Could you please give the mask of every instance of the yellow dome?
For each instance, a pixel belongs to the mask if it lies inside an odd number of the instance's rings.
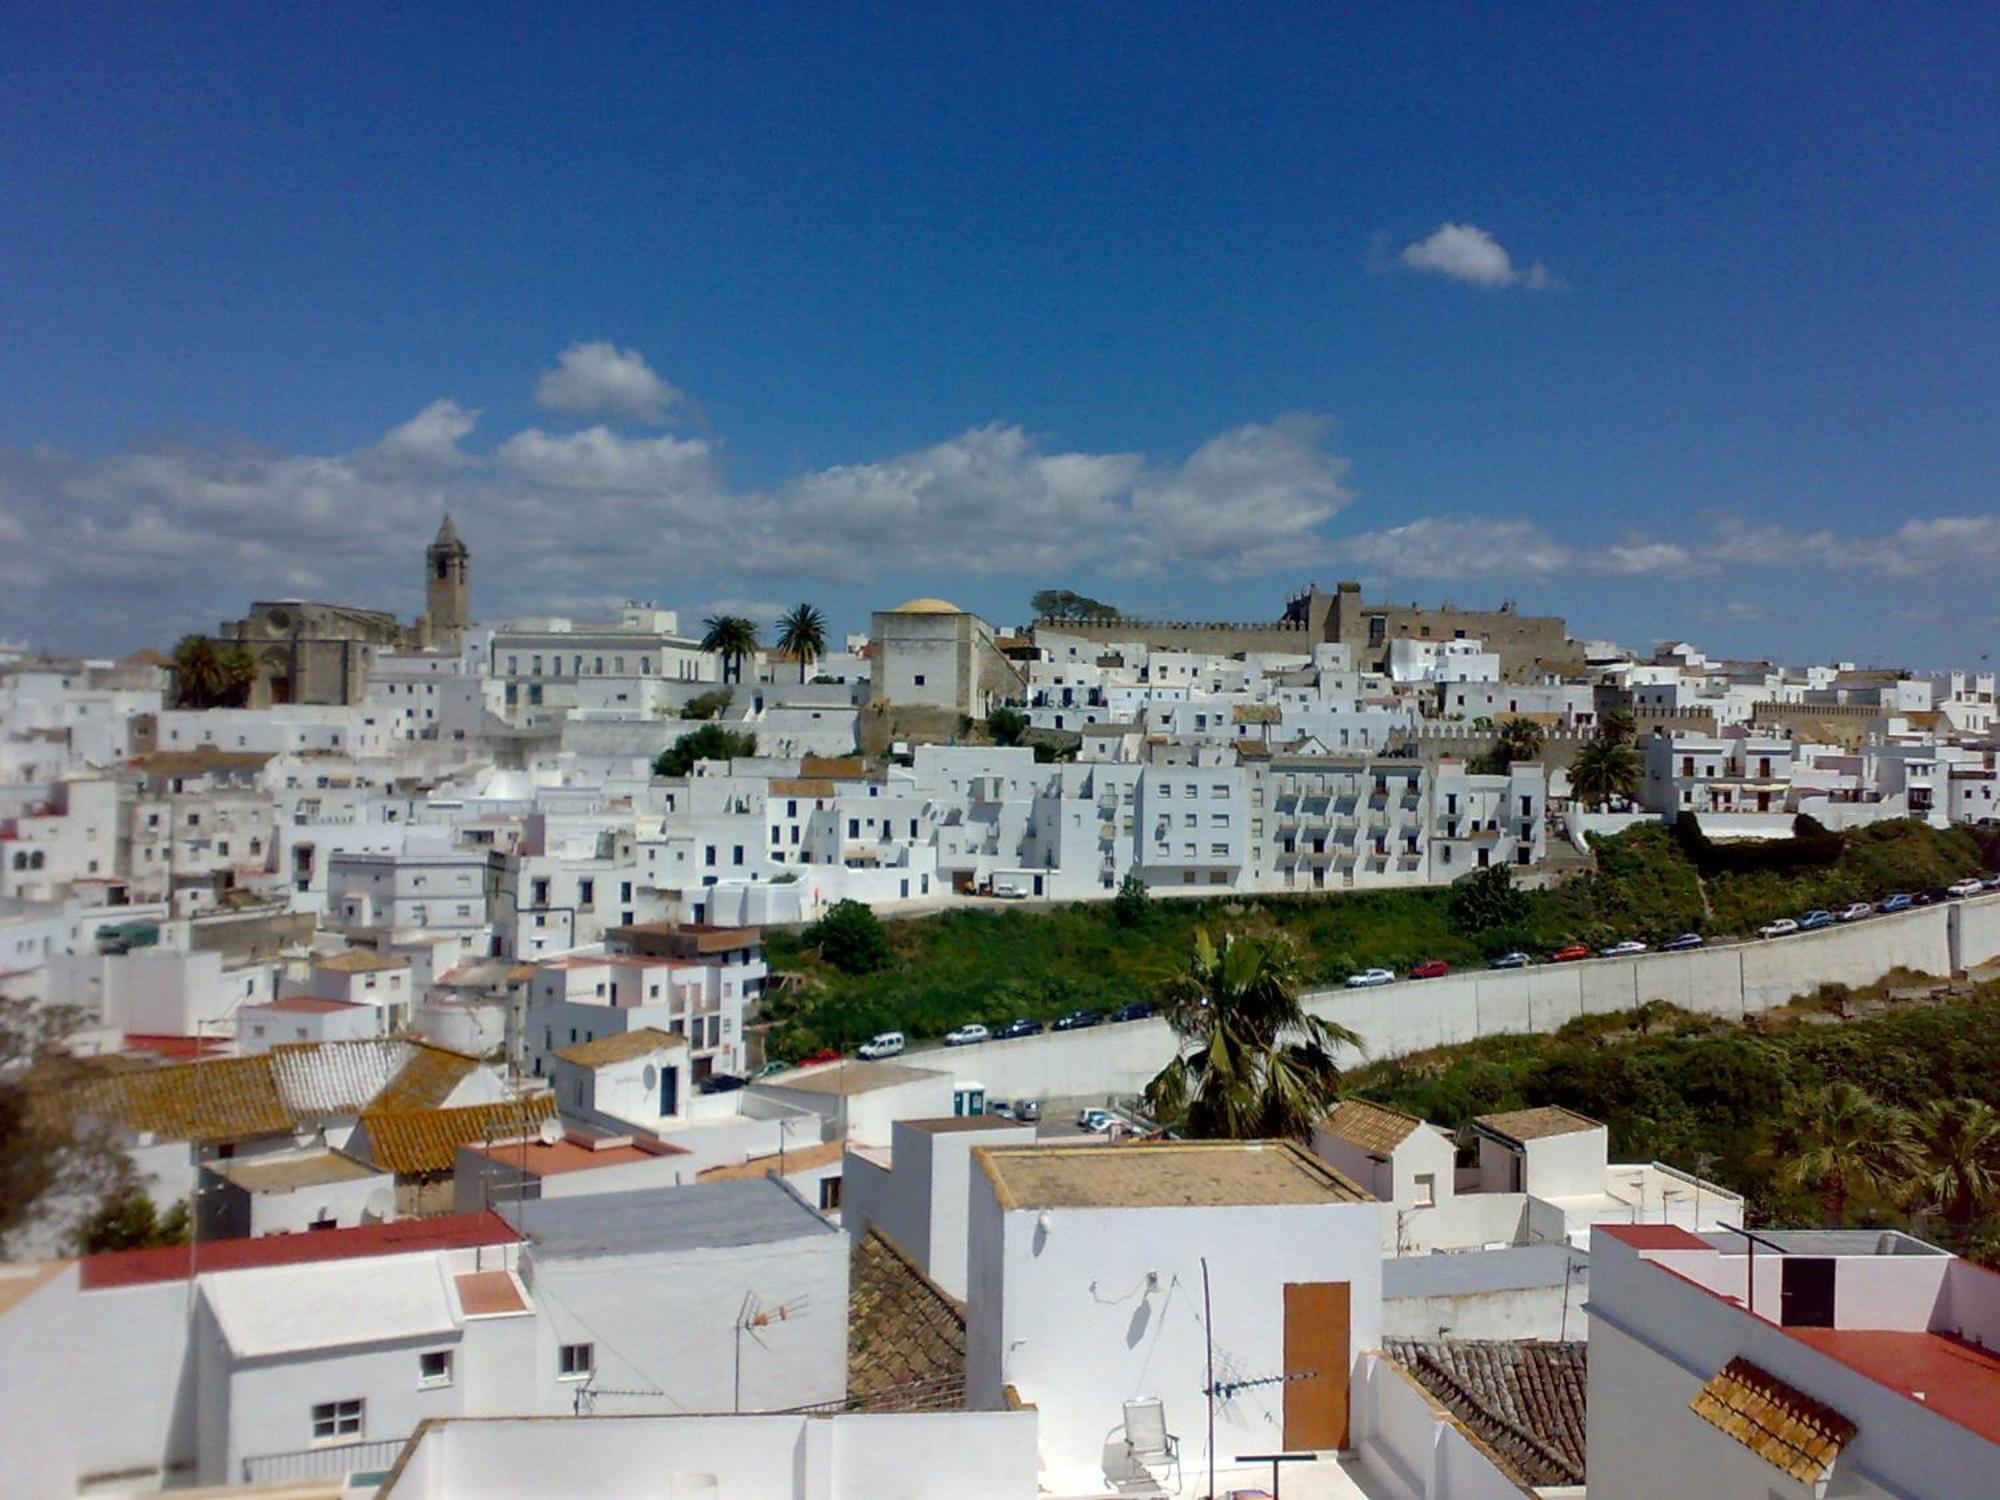
[[[893,613],[944,614],[956,614],[963,612],[948,601],[933,597],[920,597],[906,602],[896,608]]]

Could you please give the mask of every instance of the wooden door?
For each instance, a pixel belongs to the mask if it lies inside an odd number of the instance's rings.
[[[1350,1320],[1350,1285],[1346,1283],[1287,1283],[1284,1289],[1284,1388],[1283,1441],[1286,1450],[1326,1450],[1349,1446]]]

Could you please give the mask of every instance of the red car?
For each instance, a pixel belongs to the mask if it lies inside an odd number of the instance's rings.
[[[1413,979],[1426,979],[1444,977],[1450,972],[1448,963],[1441,960],[1431,960],[1417,965],[1410,970],[1409,977]]]
[[[1562,962],[1582,960],[1592,958],[1592,950],[1587,944],[1575,943],[1559,949],[1551,955],[1551,962]]]
[[[836,1049],[826,1048],[815,1052],[801,1059],[798,1066],[807,1067],[840,1061],[844,1055]]]

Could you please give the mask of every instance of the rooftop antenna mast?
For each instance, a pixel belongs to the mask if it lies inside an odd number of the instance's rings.
[[[740,1415],[743,1360],[743,1341],[746,1334],[761,1347],[767,1348],[760,1332],[775,1323],[787,1322],[802,1315],[810,1303],[809,1297],[801,1296],[768,1308],[755,1291],[746,1291],[734,1324],[735,1342],[735,1363],[733,1385],[732,1410]]]

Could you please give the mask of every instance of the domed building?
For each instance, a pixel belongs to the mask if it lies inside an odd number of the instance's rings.
[[[1017,670],[996,647],[993,629],[985,621],[945,600],[926,595],[872,615],[871,674],[873,701],[897,707],[926,707],[951,710],[968,717],[984,718],[992,708],[1022,691],[1022,680]]]

